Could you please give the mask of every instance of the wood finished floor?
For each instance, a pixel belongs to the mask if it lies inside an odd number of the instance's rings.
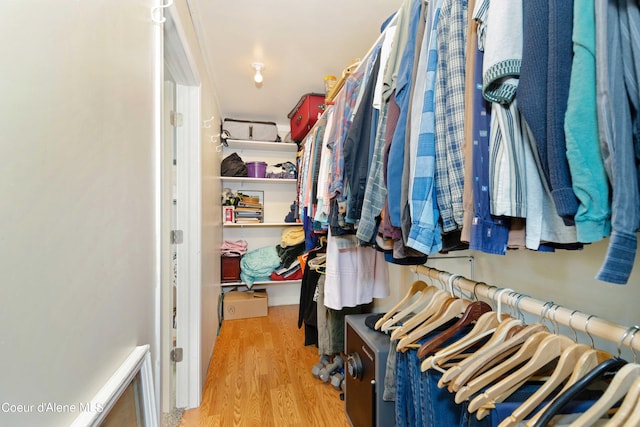
[[[290,426],[346,427],[350,426],[344,411],[344,402],[340,400],[339,391],[312,376],[311,368],[319,359],[316,346],[304,346],[304,331],[297,328],[298,305],[270,307],[268,317],[224,321],[214,351],[205,385],[201,407],[185,411],[180,424],[184,427],[199,426],[247,426],[273,427]]]

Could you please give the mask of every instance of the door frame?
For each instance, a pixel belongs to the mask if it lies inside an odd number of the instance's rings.
[[[177,219],[177,228],[183,230],[183,243],[177,246],[178,256],[177,322],[178,327],[177,346],[183,348],[184,360],[176,364],[176,385],[175,403],[171,398],[171,362],[173,299],[171,257],[171,224],[173,141],[167,141],[163,126],[161,174],[162,186],[161,233],[161,298],[162,304],[160,324],[161,332],[161,412],[169,412],[175,408],[193,408],[199,406],[201,400],[202,380],[200,372],[201,320],[201,151],[200,110],[201,86],[195,63],[189,50],[176,7],[172,5],[166,9],[162,40],[163,48],[162,87],[164,87],[164,67],[169,68],[176,84],[176,107],[183,117],[182,125],[176,128],[176,134],[178,164],[176,169],[178,206]],[[163,91],[161,103],[165,104]]]
[[[184,233],[184,243],[177,246],[178,254],[178,284],[187,284],[178,290],[177,311],[176,323],[187,327],[178,327],[177,346],[183,348],[185,357],[177,366],[176,387],[176,408],[191,408],[199,406],[201,397],[200,353],[201,283],[201,192],[200,147],[199,114],[200,88],[176,84],[176,104],[177,110],[183,114],[184,120],[183,125],[177,128],[177,158],[181,160],[182,167],[177,166],[177,193],[180,198],[177,211],[177,223]]]

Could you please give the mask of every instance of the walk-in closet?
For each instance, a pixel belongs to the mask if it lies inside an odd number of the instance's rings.
[[[333,426],[337,427],[562,426],[640,426],[640,266],[636,256],[640,214],[640,8],[637,0],[330,0],[319,2],[194,0],[26,1],[0,1],[1,144],[5,160],[0,170],[3,275],[0,348],[5,369],[0,386],[0,426]]]
[[[296,217],[304,229],[305,246],[297,325],[304,333],[299,345],[317,350],[316,364],[308,367],[308,376],[337,389],[349,424],[356,426],[443,426],[640,425],[639,317],[634,303],[640,295],[635,257],[640,212],[637,163],[640,69],[637,62],[638,4],[625,1],[520,2],[493,0],[406,0],[380,24],[380,34],[356,62],[344,69],[335,86],[326,92],[325,107],[306,135],[298,138]]]

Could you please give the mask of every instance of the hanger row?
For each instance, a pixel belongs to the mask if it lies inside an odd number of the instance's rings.
[[[560,325],[570,328],[575,336],[579,332],[586,334],[593,344],[593,336],[618,344],[618,349],[624,345],[635,351],[640,349],[640,339],[634,340],[636,333],[640,331],[640,327],[626,327],[580,311],[567,308],[550,301],[541,301],[526,295],[520,294],[508,288],[498,288],[485,283],[471,280],[461,275],[448,272],[423,265],[415,266],[415,272],[420,276],[424,276],[437,281],[445,286],[448,294],[454,287],[461,292],[467,292],[477,300],[482,299],[495,302],[499,308],[504,304],[516,310],[520,318],[526,312],[540,317],[540,323],[550,323],[549,330],[558,330]]]

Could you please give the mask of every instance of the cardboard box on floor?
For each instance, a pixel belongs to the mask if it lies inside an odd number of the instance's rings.
[[[266,290],[256,290],[254,291],[230,291],[225,293],[223,301],[223,319],[228,320],[258,317],[263,317],[268,315],[268,295]]]

